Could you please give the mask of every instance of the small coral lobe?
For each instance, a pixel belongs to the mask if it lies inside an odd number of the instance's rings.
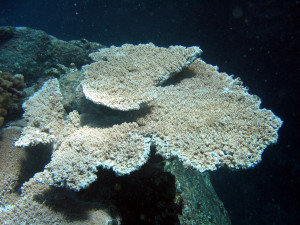
[[[23,76],[19,74],[15,75],[13,75],[7,72],[4,72],[0,71],[0,126],[2,126],[4,122],[6,117],[12,118],[18,114],[20,113],[21,104],[21,100],[25,97],[25,92],[23,92],[23,89],[27,86],[25,85]]]

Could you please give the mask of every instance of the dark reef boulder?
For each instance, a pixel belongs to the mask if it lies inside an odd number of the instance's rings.
[[[14,33],[15,29],[14,27],[0,27],[0,45],[11,38],[12,38]]]
[[[9,72],[13,74],[18,73],[24,75],[25,81],[34,81],[41,77],[45,76],[48,71],[54,68],[59,64],[69,67],[71,64],[79,69],[82,65],[88,64],[92,61],[88,56],[88,54],[95,51],[100,48],[105,47],[100,44],[93,42],[89,42],[85,39],[73,41],[62,41],[48,34],[43,31],[31,29],[26,27],[0,27],[0,70]]]

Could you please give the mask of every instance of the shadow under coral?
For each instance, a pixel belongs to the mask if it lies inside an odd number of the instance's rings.
[[[116,220],[111,224],[117,224],[120,219],[122,225],[146,224],[144,225],[159,224],[169,225],[179,224],[178,214],[181,212],[181,206],[175,205],[174,200],[176,195],[175,178],[172,174],[164,171],[164,162],[162,157],[155,154],[155,149],[152,149],[149,161],[138,170],[128,175],[122,176],[118,176],[111,170],[98,168],[98,180],[91,184],[89,188],[79,192],[75,192],[67,189],[50,187],[38,194],[34,194],[33,200],[48,207],[52,210],[63,214],[68,221],[89,221],[89,210],[103,210],[108,212]],[[27,149],[27,156],[23,163],[22,169],[22,173],[19,178],[18,185],[19,189],[24,182],[28,180],[37,172],[42,171],[44,166],[49,162],[51,154],[51,148],[43,146],[38,146],[33,148]]]
[[[23,160],[21,162],[20,174],[19,174],[17,183],[15,187],[15,191],[19,191],[24,182],[28,181],[31,177],[33,177],[35,173],[43,171],[45,165],[49,163],[51,158],[52,150],[51,146],[49,145],[36,145],[38,146],[30,147],[26,148],[25,156]]]
[[[91,202],[101,202],[109,209],[113,217],[115,212],[117,214],[121,217],[122,225],[131,224],[131,225],[138,224],[160,224],[169,225],[179,224],[178,215],[181,211],[180,207],[175,204],[174,200],[176,193],[175,182],[175,178],[171,173],[165,172],[163,170],[164,163],[162,157],[155,155],[154,149],[149,160],[140,170],[134,172],[129,175],[122,176],[118,176],[111,170],[100,169],[98,173],[98,181],[94,182],[88,189],[80,191],[78,194],[79,199]]]

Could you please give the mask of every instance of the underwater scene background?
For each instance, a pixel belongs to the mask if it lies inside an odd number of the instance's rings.
[[[259,96],[262,101],[261,107],[269,109],[283,120],[277,143],[267,147],[262,156],[262,162],[252,168],[233,170],[222,167],[201,176],[192,170],[182,174],[183,168],[176,162],[161,169],[163,160],[160,155],[150,156],[150,165],[146,164],[140,171],[135,171],[130,179],[125,176],[118,177],[110,170],[101,169],[97,174],[103,178],[97,183],[93,183],[89,189],[77,193],[69,190],[47,190],[47,196],[58,195],[57,199],[69,199],[60,206],[53,197],[46,204],[54,206],[55,212],[63,211],[70,216],[79,215],[68,224],[84,224],[85,215],[81,210],[69,212],[65,209],[75,203],[92,211],[89,224],[101,224],[99,217],[114,218],[108,224],[180,224],[201,224],[201,216],[195,217],[201,210],[215,212],[215,218],[207,218],[207,224],[300,224],[300,190],[299,115],[299,91],[300,87],[299,66],[300,32],[299,28],[300,2],[295,0],[251,0],[202,1],[192,0],[166,0],[162,1],[148,0],[39,0],[0,0],[0,69],[2,77],[10,77],[9,73],[14,74],[24,70],[24,84],[21,77],[14,77],[14,92],[16,97],[10,105],[23,100],[25,94],[20,91],[25,87],[35,86],[31,94],[38,90],[46,82],[45,76],[57,78],[62,71],[69,75],[60,79],[67,79],[67,87],[75,89],[78,84],[74,77],[82,76],[77,71],[81,66],[91,63],[88,54],[106,46],[120,46],[126,43],[134,45],[152,43],[157,46],[166,48],[171,45],[198,46],[202,49],[201,59],[210,64],[219,66],[219,71],[240,78],[251,94]],[[50,161],[51,151],[48,146],[38,147],[49,153],[37,156],[31,153],[26,159],[27,164],[21,166],[26,172],[13,189],[19,195],[19,188],[37,172],[43,171],[43,167]],[[206,195],[194,195],[195,199],[209,199],[205,210],[199,206],[198,211],[189,211],[194,220],[178,219],[186,199],[193,199],[193,191],[211,183],[212,187]],[[5,118],[2,128],[10,127],[12,122],[22,118],[23,110],[17,106]],[[177,181],[170,173],[175,174],[179,180],[186,179],[186,188],[190,190],[191,196],[186,195],[178,196],[174,186]],[[12,57],[21,51],[25,58],[36,58],[36,64],[25,60],[17,65],[7,59],[7,55]],[[118,124],[123,123],[118,118],[122,116],[129,122],[133,120],[130,115],[111,112],[110,109],[100,109],[104,115],[112,114]],[[140,201],[145,190],[149,215],[139,210],[135,201]],[[11,46],[8,54],[4,49],[4,45],[14,38],[19,38],[22,47]],[[93,211],[96,200],[109,210],[109,216]],[[18,138],[16,134],[6,134],[2,133],[0,149],[13,136]],[[57,71],[43,71],[39,68],[51,67],[56,64],[68,66]],[[32,29],[17,34],[13,27],[27,27]],[[63,105],[67,112],[73,111],[74,105]],[[160,177],[160,186],[155,186],[155,177]],[[48,41],[54,46],[49,54]],[[44,201],[39,195],[35,200],[40,203]],[[6,203],[1,199],[0,205],[3,209]],[[196,177],[198,182],[189,185]],[[24,193],[31,192],[24,186]],[[109,127],[110,122],[105,121],[104,125]],[[221,208],[215,209],[212,202]],[[126,200],[131,207],[129,212]],[[2,161],[6,159],[1,152]],[[160,215],[160,209],[166,213]],[[168,200],[175,198],[174,203]],[[47,33],[39,33],[38,29]],[[157,207],[158,202],[163,205]],[[64,43],[59,40],[69,41]],[[222,212],[223,208],[228,212]]]

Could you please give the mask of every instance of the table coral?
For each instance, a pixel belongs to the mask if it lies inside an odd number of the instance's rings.
[[[104,105],[111,108],[126,111],[134,109],[138,110],[141,104],[148,103],[157,97],[157,85],[161,84],[169,78],[180,71],[194,61],[202,52],[200,48],[196,47],[171,46],[168,48],[157,47],[152,43],[136,45],[125,44],[120,47],[113,47],[102,49],[89,55],[95,62],[89,65],[83,67],[85,74],[85,79],[82,83],[83,92],[87,98],[97,104]]]
[[[29,118],[29,128],[38,127],[33,124],[48,128],[49,133],[54,136],[52,140],[54,151],[51,162],[46,166],[43,172],[36,174],[35,178],[42,182],[61,187],[67,187],[77,191],[84,188],[97,179],[97,167],[112,168],[119,176],[138,169],[148,160],[151,144],[156,150],[157,154],[161,154],[164,158],[177,157],[187,166],[191,166],[201,172],[208,170],[214,170],[221,166],[225,166],[238,169],[252,167],[261,161],[261,156],[264,150],[268,145],[277,141],[278,136],[277,132],[283,122],[269,110],[260,108],[260,99],[256,96],[250,95],[240,80],[224,73],[219,73],[216,68],[197,58],[193,63],[180,73],[172,74],[173,78],[165,73],[159,77],[156,69],[152,74],[148,67],[142,67],[147,71],[136,74],[140,87],[152,86],[156,88],[157,97],[137,110],[133,110],[127,115],[131,122],[126,122],[110,127],[95,127],[100,121],[87,125],[81,124],[80,116],[77,111],[71,112],[66,119],[62,118],[63,112],[61,95],[57,79],[49,80],[38,93],[24,104],[25,116]],[[128,91],[125,80],[132,80],[130,73],[121,73],[125,82],[116,89],[119,96]],[[187,61],[187,57],[179,57],[175,67],[180,69],[171,71],[181,71]],[[111,88],[111,82],[105,80],[94,80],[96,84],[103,82],[97,91],[105,90],[101,87]],[[124,58],[126,63],[122,60],[114,61],[116,68],[127,69],[127,62]],[[34,143],[39,140],[39,135],[35,136],[29,133],[32,141],[26,144]],[[19,141],[26,137],[26,128],[24,128],[23,135],[15,144],[22,146]],[[141,58],[147,58],[148,51],[142,52],[138,49]],[[118,57],[117,48],[111,47],[114,57]],[[84,69],[90,72],[95,70],[86,69],[99,65],[92,64]],[[167,57],[159,59],[159,65],[163,64],[164,59],[169,62]],[[27,116],[33,112],[35,122]],[[43,114],[34,114],[40,111],[43,104]],[[120,76],[114,73],[109,75],[113,78]],[[111,55],[107,52],[96,56]],[[50,84],[54,84],[54,88],[46,88]],[[153,49],[160,51],[167,51],[162,48]],[[196,47],[190,57],[194,58]],[[151,65],[155,68],[156,59]],[[137,48],[128,46],[133,51]],[[184,53],[187,48],[180,48]],[[126,53],[120,52],[121,58]],[[115,80],[115,86],[120,81]],[[82,82],[84,86],[87,79]]]
[[[219,166],[227,166],[231,168],[245,168],[253,166],[261,161],[261,154],[268,145],[276,142],[278,137],[277,131],[283,122],[269,110],[264,109],[260,109],[260,99],[256,96],[250,95],[242,84],[239,79],[234,79],[230,76],[224,73],[219,73],[216,68],[200,60],[196,60],[189,68],[180,74],[184,79],[177,84],[161,87],[157,99],[150,103],[151,112],[144,116],[143,115],[136,121],[141,125],[141,129],[145,132],[152,135],[157,135],[154,139],[160,154],[166,157],[177,156],[187,165],[191,166],[202,172],[206,170],[215,170]]]
[[[58,135],[63,128],[66,124],[63,118],[65,112],[62,103],[62,95],[59,88],[59,84],[57,79],[51,79],[44,84],[42,88],[38,91],[23,104],[23,109],[25,110],[24,117],[27,122],[27,126],[23,130],[21,136],[15,145],[24,147],[27,146],[32,146],[36,145],[40,143],[51,143],[56,139],[55,135]]]
[[[148,159],[150,151],[150,139],[138,134],[136,123],[123,123],[123,124],[104,129],[98,128],[83,127],[64,138],[64,140],[59,147],[53,154],[51,162],[46,166],[44,172],[40,174],[36,174],[35,178],[42,181],[58,187],[67,187],[76,190],[84,189],[97,179],[96,173],[99,166],[107,169],[112,168],[117,174],[121,175],[128,174],[133,171],[139,169]]]

